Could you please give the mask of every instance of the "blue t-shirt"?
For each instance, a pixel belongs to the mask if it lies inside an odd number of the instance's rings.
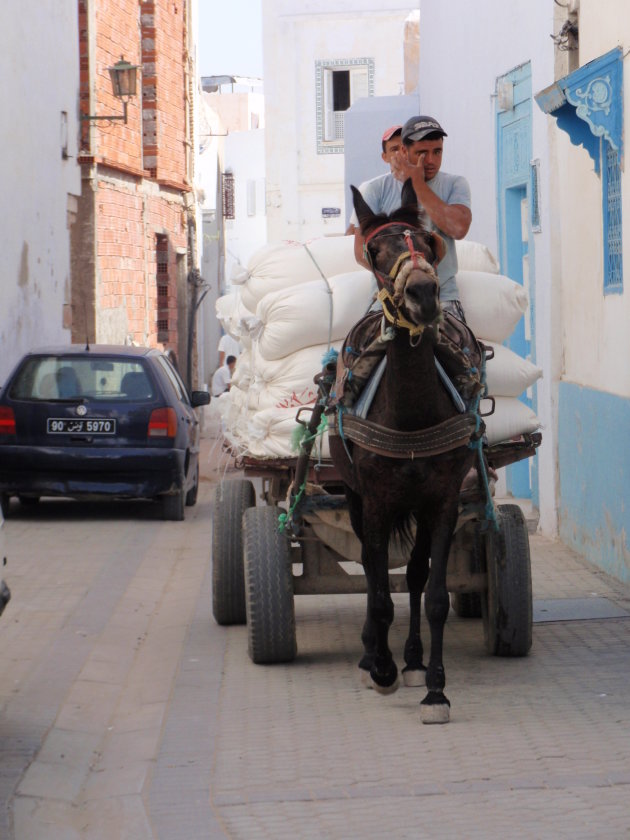
[[[403,183],[394,178],[391,172],[365,182],[358,189],[374,214],[382,213],[390,214],[395,210],[400,208]],[[455,240],[444,233],[427,218],[428,228],[438,233],[445,242],[446,252],[437,269],[440,285],[440,297],[441,301],[460,300],[455,278],[458,268]],[[426,183],[441,200],[450,205],[457,204],[471,208],[471,196],[468,181],[463,177],[439,171],[435,177]],[[358,227],[357,212],[353,212],[349,222]]]

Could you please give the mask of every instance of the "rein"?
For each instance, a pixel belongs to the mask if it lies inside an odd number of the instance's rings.
[[[423,252],[415,249],[411,230],[408,226],[405,230],[390,235],[403,235],[408,249],[400,254],[389,271],[387,275],[374,266],[371,259],[372,269],[380,288],[377,296],[382,305],[384,317],[395,327],[400,327],[408,331],[411,339],[421,336],[427,327],[437,328],[441,320],[441,314],[430,324],[415,324],[409,321],[400,311],[390,290],[391,282],[395,283],[410,260],[412,269],[420,269],[424,267],[420,263],[420,259],[424,262],[426,267],[433,271]],[[377,234],[394,227],[398,229],[403,226],[401,222],[390,222],[379,226],[373,230],[365,237],[364,246],[367,252],[366,246]]]

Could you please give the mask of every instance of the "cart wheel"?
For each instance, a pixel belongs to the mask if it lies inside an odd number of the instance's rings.
[[[251,480],[224,481],[216,488],[213,521],[212,557],[213,571],[213,615],[219,625],[245,624],[246,620],[242,524],[243,512],[256,504],[255,490]]]
[[[482,601],[480,592],[472,592],[468,593],[451,593],[451,600],[452,608],[457,616],[463,618],[480,618],[482,615]]]
[[[266,664],[293,661],[297,652],[293,586],[289,541],[278,529],[278,517],[281,511],[276,507],[260,507],[247,510],[243,517],[246,599],[248,636],[248,653],[255,664]]]
[[[485,642],[488,652],[493,655],[514,657],[527,655],[532,645],[532,621],[533,613],[530,550],[526,522],[521,508],[516,505],[499,505],[498,509],[499,533],[488,530],[486,537],[486,550],[488,585],[486,596],[482,600]]]

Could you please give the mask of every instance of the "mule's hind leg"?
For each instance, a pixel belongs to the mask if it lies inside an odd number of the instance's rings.
[[[418,517],[416,542],[412,550],[406,573],[406,579],[409,596],[410,617],[409,634],[404,646],[404,659],[406,664],[402,671],[404,685],[412,687],[426,686],[426,669],[423,663],[423,648],[421,638],[421,598],[429,573],[430,536],[428,530]]]
[[[374,660],[376,645],[376,630],[368,604],[366,611],[366,616],[361,635],[364,651],[359,663],[362,683],[367,687],[372,688],[370,673]],[[361,497],[346,486],[346,496],[348,503],[348,510],[353,530],[362,544],[362,563],[365,563],[365,548],[363,544],[363,536],[362,519],[363,513]]]

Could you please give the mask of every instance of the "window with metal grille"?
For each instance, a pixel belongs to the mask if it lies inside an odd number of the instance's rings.
[[[343,153],[345,113],[358,99],[374,95],[374,60],[369,58],[356,58],[319,61],[315,62],[316,78],[316,114],[317,148],[318,154],[329,153]]]
[[[603,184],[604,251],[604,293],[620,293],[623,289],[622,229],[621,184],[621,169],[618,151],[608,141],[602,140],[602,168],[604,173]]]
[[[156,234],[156,277],[157,299],[157,340],[161,342],[165,342],[169,340],[169,309],[168,305],[169,289],[169,249],[168,236],[161,234]]]
[[[225,219],[235,219],[235,196],[234,175],[230,172],[225,172],[222,177],[222,193],[223,215]]]

